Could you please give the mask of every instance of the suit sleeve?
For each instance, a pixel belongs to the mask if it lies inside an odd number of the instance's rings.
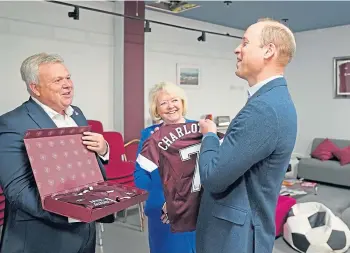
[[[134,172],[136,186],[142,189],[146,190],[150,190],[151,184],[151,173],[158,168],[159,154],[158,150],[155,147],[154,138],[149,138],[149,134],[142,133],[141,138],[138,149],[138,153],[136,163],[135,174]]]
[[[272,153],[276,146],[278,137],[278,122],[276,114],[273,108],[260,101],[248,104],[240,113],[234,121],[220,146],[219,139],[216,135],[208,134],[203,138],[199,160],[199,167],[201,180],[204,188],[214,193],[219,193],[224,191],[254,165],[268,156]]]
[[[107,177],[105,169],[104,164],[107,164],[106,160],[105,163],[96,153],[96,156],[100,169],[102,175],[105,181],[107,180]]]
[[[25,148],[22,134],[19,133],[12,129],[0,118],[0,183],[3,188],[5,198],[16,208],[36,218],[55,223],[68,224],[68,220],[67,217],[60,216],[43,210],[40,198]]]

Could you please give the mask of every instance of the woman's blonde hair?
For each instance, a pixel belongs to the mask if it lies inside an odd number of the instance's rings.
[[[151,116],[154,121],[158,121],[162,119],[161,118],[157,110],[157,100],[159,92],[162,91],[180,98],[182,102],[183,106],[183,116],[185,116],[187,112],[187,98],[185,93],[183,89],[177,85],[174,84],[170,82],[162,82],[155,84],[152,88],[149,93],[149,111]]]

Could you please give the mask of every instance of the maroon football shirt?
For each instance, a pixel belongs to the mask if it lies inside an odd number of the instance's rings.
[[[339,66],[339,80],[340,78],[339,92],[344,93],[350,93],[350,63],[344,63]]]
[[[85,194],[83,195],[77,195],[79,196],[70,195],[57,198],[56,199],[61,201],[84,206],[90,209],[99,208],[116,203],[116,201],[111,199],[107,197],[102,194],[98,195],[99,194]]]
[[[200,149],[202,135],[199,131],[199,127],[198,122],[190,122],[192,123],[173,124],[163,126],[146,140],[138,157],[137,161],[142,168],[150,172],[158,168],[161,176],[170,224],[172,232],[186,232],[195,230],[198,213],[201,194],[201,187],[198,166],[198,156]]]

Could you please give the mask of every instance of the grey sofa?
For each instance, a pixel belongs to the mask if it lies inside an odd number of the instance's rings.
[[[303,178],[307,180],[319,182],[317,194],[309,194],[296,197],[297,203],[312,202],[319,202],[330,208],[335,215],[339,217],[350,227],[350,198],[348,197],[350,194],[350,165],[341,166],[337,160],[323,161],[309,157],[311,158],[301,158],[298,165],[297,170],[298,178]],[[296,251],[291,248],[284,240],[282,236],[275,241],[273,253],[295,253]],[[330,139],[338,146],[342,148],[350,145],[350,140]],[[312,143],[310,154],[324,139],[325,138],[315,138]],[[350,253],[350,249],[346,252]]]
[[[322,161],[311,157],[309,158],[301,158],[298,165],[298,177],[306,179],[320,182],[324,182],[337,185],[344,186],[350,186],[350,164],[342,166],[335,158],[334,160]],[[336,139],[329,139],[332,141],[339,147],[342,148],[350,145],[350,140]],[[310,154],[324,139],[325,138],[315,138],[312,143],[311,151]]]

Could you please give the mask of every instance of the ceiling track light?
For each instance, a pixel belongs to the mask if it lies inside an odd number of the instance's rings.
[[[73,18],[75,20],[79,20],[79,9],[78,7],[74,7],[74,11],[72,12],[68,12],[68,17]]]
[[[284,22],[283,23],[287,26],[288,26],[288,23],[289,19],[288,18],[284,18],[280,20]]]
[[[202,31],[201,37],[200,35],[197,39],[199,41],[205,42],[206,40],[206,33]]]
[[[147,19],[145,22],[144,31],[145,32],[151,32],[150,23]]]
[[[186,30],[196,32],[202,32],[202,35],[203,35],[203,31],[201,30],[185,26],[182,26],[174,24],[152,20],[145,20],[145,19],[138,16],[133,16],[127,15],[120,13],[93,8],[85,6],[69,3],[61,1],[47,0],[44,1],[46,2],[61,5],[67,6],[74,7],[74,11],[68,13],[68,16],[77,20],[79,19],[79,9],[101,13],[129,19],[142,21],[144,22],[148,21],[156,24],[174,28]],[[227,33],[222,33],[211,31],[205,31],[205,33],[211,34],[213,35],[222,36],[239,39],[241,40],[243,36],[239,36],[231,35]],[[205,35],[200,37],[199,41],[205,41]],[[150,32],[149,26],[148,28],[146,24],[146,30]],[[156,0],[159,1],[161,0]]]

